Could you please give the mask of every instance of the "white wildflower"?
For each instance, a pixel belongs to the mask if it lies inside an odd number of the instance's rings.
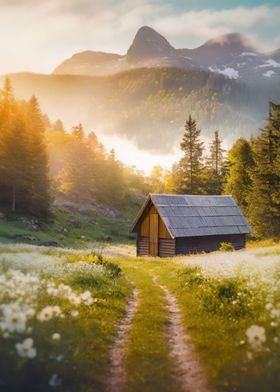
[[[250,360],[254,359],[253,358],[253,354],[251,352],[247,352],[247,358]]]
[[[253,325],[246,330],[246,335],[249,343],[255,350],[259,349],[266,340],[266,336],[264,327],[259,326],[255,325]]]
[[[71,303],[75,305],[79,305],[81,302],[81,298],[75,294],[73,294],[75,293],[71,294],[68,298]]]
[[[44,322],[42,321],[47,321],[52,319],[53,317],[57,317],[63,315],[59,306],[46,306],[46,307],[41,310],[41,311],[37,316],[38,320]]]
[[[60,340],[61,339],[61,335],[59,333],[55,333],[52,335],[52,339],[55,340]]]
[[[32,359],[33,358],[35,358],[37,353],[35,348],[33,346],[33,339],[31,338],[26,338],[22,343],[18,343],[15,345],[17,352],[20,357]]]
[[[272,309],[270,315],[271,313],[271,317],[274,318],[280,318],[280,309]]]
[[[26,317],[24,313],[22,312],[19,312],[15,313],[8,313],[4,319],[3,325],[4,323],[4,329],[10,332],[15,332],[22,333],[25,331],[26,327]]]
[[[94,301],[92,297],[92,294],[88,291],[83,292],[80,296],[81,300],[87,305],[91,305]]]

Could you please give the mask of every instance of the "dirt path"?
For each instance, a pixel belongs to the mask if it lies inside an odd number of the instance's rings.
[[[170,352],[171,356],[174,360],[175,370],[175,374],[179,385],[183,391],[190,392],[209,392],[209,388],[207,382],[204,372],[194,352],[190,337],[186,333],[183,324],[181,313],[179,307],[175,298],[165,286],[159,284],[156,278],[154,278],[154,282],[158,284],[165,294],[167,301],[167,305],[170,316],[169,317],[168,337],[170,348]]]
[[[119,324],[116,338],[110,352],[110,371],[107,388],[106,389],[107,392],[122,392],[126,379],[126,372],[124,364],[124,357],[126,349],[126,345],[128,337],[128,332],[131,326],[132,320],[136,311],[138,303],[137,299],[138,295],[138,291],[135,287],[133,290],[132,297],[127,305],[126,312],[125,316],[122,322]]]

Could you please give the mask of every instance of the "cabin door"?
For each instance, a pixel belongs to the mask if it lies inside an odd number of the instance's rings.
[[[159,223],[158,214],[154,213],[153,212],[150,216],[150,236],[149,240],[150,246],[150,255],[153,256],[158,256],[158,241]]]

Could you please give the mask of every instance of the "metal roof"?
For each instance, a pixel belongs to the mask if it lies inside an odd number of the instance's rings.
[[[136,231],[141,218],[151,203],[153,203],[164,223],[172,238],[216,235],[237,234],[247,234],[251,232],[250,226],[235,202],[232,196],[215,196],[177,195],[155,194],[150,194],[138,215],[131,229],[132,233]]]

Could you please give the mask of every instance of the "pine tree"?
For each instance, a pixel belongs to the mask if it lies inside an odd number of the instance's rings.
[[[254,140],[253,147],[255,164],[251,174],[252,182],[252,191],[249,200],[250,220],[254,228],[256,235],[263,237],[280,237],[280,111],[276,111],[269,119],[266,126],[262,129],[259,137]]]
[[[152,192],[157,193],[163,193],[164,191],[164,185],[163,181],[164,177],[164,172],[162,167],[158,165],[153,167],[150,177],[151,184],[151,188]]]
[[[107,161],[105,165],[104,188],[104,194],[105,200],[110,201],[116,204],[118,204],[124,194],[124,185],[123,168],[121,162],[116,159],[116,154],[114,149],[112,149],[109,154]]]
[[[7,129],[4,143],[1,148],[3,161],[2,160],[1,170],[3,175],[0,187],[3,191],[1,197],[3,203],[7,204],[8,208],[14,212],[18,210],[20,211],[24,211],[30,200],[30,178],[28,170],[29,168],[29,159],[28,142],[25,122],[23,116],[18,113],[14,117],[9,129]]]
[[[205,181],[207,189],[207,193],[214,194],[221,194],[222,192],[224,180],[224,162],[225,164],[224,155],[225,150],[222,147],[222,142],[219,136],[219,132],[217,129],[214,134],[214,138],[209,147],[209,155],[206,161],[206,171],[205,169],[206,176]]]
[[[65,129],[63,124],[61,120],[57,120],[54,125],[53,128],[55,131],[60,132],[65,132]]]
[[[185,124],[185,131],[181,145],[181,149],[184,153],[184,155],[176,169],[176,189],[178,193],[182,193],[195,194],[203,193],[203,164],[202,160],[203,150],[203,144],[200,140],[200,134],[201,130],[197,129],[196,121],[192,119],[191,114]]]
[[[43,217],[48,215],[51,201],[50,192],[50,185],[48,161],[44,135],[45,129],[43,119],[37,99],[33,96],[28,103],[26,113],[26,124],[27,122],[29,140],[28,145],[30,157],[30,165],[27,169],[30,175],[31,197],[31,201],[30,210],[34,215],[43,216]]]
[[[82,124],[80,124],[72,128],[72,134],[76,139],[80,140],[84,140],[85,136]]]
[[[28,175],[26,169],[28,165],[27,139],[25,122],[21,111],[13,96],[12,87],[8,77],[5,81],[3,90],[1,91],[0,112],[0,201],[13,211],[24,207],[24,202],[28,200]]]
[[[84,134],[83,128],[81,124],[77,126],[73,127],[70,137],[70,142],[67,148],[64,159],[64,167],[60,174],[60,180],[61,184],[60,189],[63,194],[68,198],[76,202],[85,202],[91,200],[94,189],[94,173],[92,169],[93,159],[90,148],[87,144]]]
[[[232,195],[240,208],[241,208],[244,214],[248,215],[248,198],[251,191],[251,187],[252,183],[250,175],[253,165],[253,156],[251,144],[246,140],[240,137],[235,143],[228,153],[228,172],[226,178],[226,182],[224,188],[224,193]]]

